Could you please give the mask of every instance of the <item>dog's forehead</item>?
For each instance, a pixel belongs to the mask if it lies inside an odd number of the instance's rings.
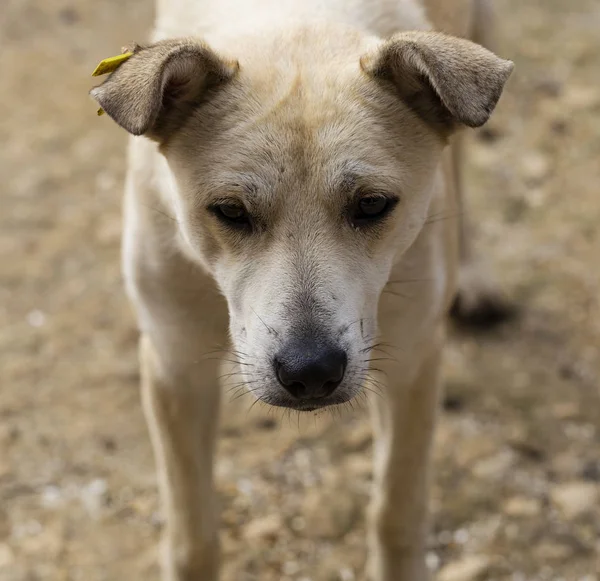
[[[313,44],[324,41],[307,32],[298,37],[288,36],[258,44],[259,49],[241,59],[238,77],[191,120],[178,149],[178,155],[196,170],[196,183],[245,183],[244,189],[259,197],[276,192],[304,189],[319,192],[340,191],[357,176],[380,181],[382,177],[397,186],[403,179],[405,172],[398,159],[406,159],[406,167],[415,166],[411,158],[418,158],[431,139],[423,124],[403,106],[395,96],[377,86],[361,69],[360,56],[367,48],[361,38],[342,39],[328,45],[328,58],[316,58]]]
[[[272,200],[293,190],[299,197],[303,191],[313,198],[323,195],[329,198],[332,193],[345,197],[361,186],[367,186],[377,183],[384,189],[384,180],[398,182],[401,169],[387,150],[373,148],[354,123],[346,116],[342,119],[328,119],[299,107],[291,107],[287,111],[271,111],[260,116],[260,120],[239,128],[227,138],[228,145],[210,150],[210,171],[203,176],[214,176],[217,182],[228,184],[239,184],[243,197]]]

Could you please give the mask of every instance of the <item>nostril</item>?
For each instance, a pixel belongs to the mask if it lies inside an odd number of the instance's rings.
[[[277,377],[280,383],[285,387],[290,387],[297,383],[292,374],[281,361],[276,358],[274,361],[276,372]]]
[[[331,376],[327,383],[335,384],[336,386],[342,381],[345,374],[345,370],[347,365],[347,357],[345,353],[343,353],[343,358],[340,358],[336,366],[335,362],[332,367]]]

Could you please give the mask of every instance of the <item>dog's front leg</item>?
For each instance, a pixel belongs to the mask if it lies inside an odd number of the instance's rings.
[[[165,354],[159,355],[147,336],[141,339],[142,399],[156,458],[161,496],[166,517],[163,562],[166,581],[216,581],[218,574],[218,522],[213,484],[213,456],[219,404],[219,392],[217,378],[218,362],[213,360],[182,362],[165,361]]]
[[[407,353],[388,353],[392,357],[382,356],[376,366],[385,373],[383,396],[371,398],[375,436],[374,494],[370,515],[370,546],[369,565],[370,581],[423,581],[429,578],[425,561],[425,550],[428,520],[427,515],[430,451],[438,398],[440,379],[440,346],[436,345],[429,350],[412,378],[403,377],[403,369],[410,358]],[[379,381],[380,376],[374,373]]]

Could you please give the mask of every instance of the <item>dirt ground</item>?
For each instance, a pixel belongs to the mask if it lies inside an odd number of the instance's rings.
[[[105,117],[98,118],[87,95],[95,62],[118,51],[123,43],[144,38],[152,19],[152,1],[3,0],[0,8],[1,104],[0,326],[0,581],[101,581],[157,579],[156,545],[162,527],[150,447],[138,400],[135,324],[123,293],[119,268],[120,201],[124,169],[125,135]],[[454,333],[447,355],[448,392],[436,440],[433,498],[434,523],[427,560],[441,581],[600,580],[600,259],[600,5],[594,0],[499,0],[499,53],[516,61],[516,71],[489,127],[473,136],[468,178],[480,252],[493,264],[505,289],[522,311],[520,319],[485,337]],[[333,419],[327,414],[298,423],[295,416],[249,408],[250,398],[225,404],[217,472],[222,511],[224,581],[363,581],[364,515],[370,484],[370,433],[366,411]]]

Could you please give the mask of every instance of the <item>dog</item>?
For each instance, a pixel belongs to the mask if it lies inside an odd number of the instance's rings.
[[[271,405],[305,412],[342,404],[373,390],[382,394],[370,400],[375,437],[374,494],[369,511],[368,576],[373,581],[423,581],[429,577],[424,557],[431,444],[441,387],[440,366],[448,313],[458,292],[457,313],[467,315],[486,303],[489,289],[473,291],[474,261],[465,232],[460,177],[460,130],[484,125],[494,109],[514,66],[474,41],[485,42],[491,6],[484,0],[219,0],[160,0],[151,44],[132,47],[133,54],[90,94],[113,120],[132,135],[124,205],[123,267],[126,286],[139,322],[142,399],[155,453],[166,523],[164,538],[164,578],[170,581],[215,581],[218,576],[218,533],[213,480],[213,461],[219,401],[219,358],[231,361],[251,396]],[[400,290],[410,285],[410,301]],[[458,289],[461,272],[469,273]]]

